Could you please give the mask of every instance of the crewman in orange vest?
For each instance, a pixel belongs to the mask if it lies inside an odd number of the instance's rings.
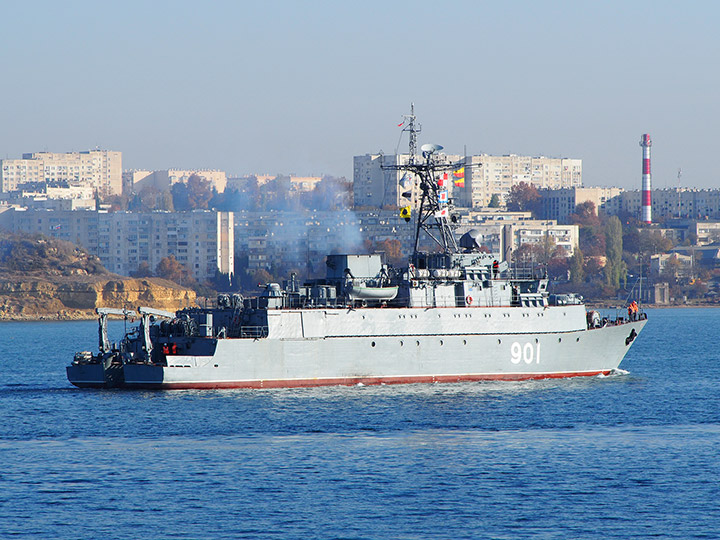
[[[637,319],[637,314],[639,309],[638,305],[635,300],[628,306],[628,310],[629,320],[633,321]]]

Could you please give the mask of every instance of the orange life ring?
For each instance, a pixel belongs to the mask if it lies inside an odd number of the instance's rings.
[[[470,296],[468,295],[465,300],[467,305],[472,305],[473,300],[472,296]]]

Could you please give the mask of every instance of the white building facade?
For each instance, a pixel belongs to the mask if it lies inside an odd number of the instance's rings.
[[[651,190],[651,204],[653,220],[676,218],[696,219],[705,220],[709,219],[714,220],[720,219],[720,189],[667,188]],[[620,212],[632,216],[640,217],[641,205],[641,190],[624,191],[620,196]]]
[[[587,202],[594,203],[597,214],[617,215],[620,207],[620,194],[624,192],[621,188],[611,187],[570,187],[557,189],[543,189],[539,191],[542,198],[542,216],[547,219],[555,220],[561,223],[567,223],[570,215],[575,212],[577,205]]]
[[[66,184],[79,187],[88,187],[102,195],[120,194],[122,190],[122,152],[102,150],[91,150],[82,152],[56,153],[44,152],[23,154],[22,159],[8,159],[0,160],[0,191],[5,192],[17,191],[20,185],[30,183],[53,184]]]
[[[484,207],[489,205],[493,195],[497,195],[504,202],[513,186],[523,182],[539,189],[548,188],[552,189],[578,187],[582,185],[582,159],[535,157],[514,155],[496,156],[481,154],[465,158],[465,184],[463,189],[455,189],[455,201],[459,206],[474,207]]]

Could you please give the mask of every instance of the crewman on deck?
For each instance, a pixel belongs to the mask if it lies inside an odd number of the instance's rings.
[[[634,299],[628,307],[628,312],[629,320],[633,321],[637,319],[637,316],[639,309],[638,305]]]

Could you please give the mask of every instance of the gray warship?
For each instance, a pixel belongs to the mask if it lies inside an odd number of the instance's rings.
[[[547,275],[517,272],[497,255],[483,252],[470,233],[456,239],[451,205],[436,182],[437,173],[455,167],[438,159],[439,145],[423,145],[421,159],[412,159],[401,167],[414,177],[421,192],[415,215],[415,249],[405,268],[395,268],[385,263],[381,254],[339,254],[326,257],[326,277],[300,283],[293,275],[282,284],[269,282],[259,296],[220,295],[212,308],[188,308],[172,313],[141,306],[137,311],[99,309],[99,352],[78,352],[67,369],[68,380],[77,387],[175,389],[263,388],[537,379],[605,375],[614,372],[647,322],[644,312],[634,317],[601,317],[597,311],[588,310],[580,296],[549,294]],[[106,322],[109,316],[138,317],[139,321],[117,344],[109,342]],[[418,250],[420,234],[425,234],[436,243],[435,253]]]

